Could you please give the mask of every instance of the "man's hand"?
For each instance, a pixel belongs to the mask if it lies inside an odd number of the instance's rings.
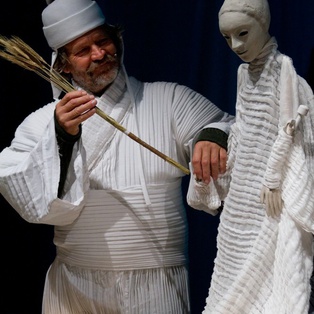
[[[192,163],[194,171],[194,176],[195,174],[197,180],[200,180],[207,184],[210,182],[210,176],[215,180],[217,180],[219,174],[225,173],[226,169],[227,155],[227,151],[223,148],[217,144],[212,142],[206,141],[200,141],[195,144],[192,160]]]
[[[69,134],[74,135],[78,134],[79,130],[79,125],[93,115],[96,111],[95,107],[96,105],[96,101],[94,96],[88,94],[84,91],[74,91],[66,94],[60,101],[56,106],[56,118],[60,126]]]

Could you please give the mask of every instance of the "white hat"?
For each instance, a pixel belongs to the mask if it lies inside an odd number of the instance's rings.
[[[268,31],[270,24],[270,12],[268,2],[267,0],[225,0],[219,12],[219,18],[223,14],[227,12],[241,12],[247,14],[252,17],[259,21],[265,31]]]
[[[55,0],[44,9],[42,13],[43,31],[49,46],[54,50],[56,50],[93,29],[105,23],[105,18],[101,9],[95,1],[87,0]]]

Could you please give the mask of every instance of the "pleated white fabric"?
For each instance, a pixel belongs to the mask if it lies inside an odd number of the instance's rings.
[[[184,173],[137,143],[95,114],[82,124],[82,139],[75,144],[65,184],[65,192],[62,199],[57,198],[60,166],[53,116],[56,101],[40,109],[26,118],[17,131],[11,146],[0,153],[0,192],[25,220],[34,223],[43,223],[55,225],[55,239],[57,256],[47,274],[43,304],[43,314],[113,313],[182,314],[190,312],[187,278],[187,226],[180,185]],[[127,81],[123,68],[115,81],[98,101],[97,106],[135,135],[186,167],[190,158],[190,143],[202,128],[210,126],[228,131],[233,118],[220,110],[208,100],[186,87],[167,82],[142,83],[132,78]]]
[[[208,295],[203,314],[306,314],[308,310],[310,290],[310,278],[312,271],[312,250],[314,227],[314,198],[313,189],[314,157],[313,142],[314,101],[312,91],[302,78],[297,78],[297,91],[298,103],[308,106],[310,110],[297,133],[286,158],[284,166],[277,171],[282,171],[280,186],[284,203],[283,214],[276,219],[267,216],[264,204],[259,200],[267,167],[267,163],[280,128],[286,121],[281,122],[282,114],[280,107],[280,90],[279,86],[283,55],[278,52],[276,40],[272,38],[259,57],[251,63],[241,65],[238,74],[238,92],[236,112],[236,122],[232,127],[229,144],[228,172],[231,172],[231,182],[224,178],[225,188],[229,189],[221,216],[217,241],[218,250]],[[220,194],[214,189],[213,193]]]
[[[63,263],[57,259],[50,268],[46,281],[43,309],[44,314],[77,314],[81,313],[88,314],[179,314],[189,313],[188,277],[186,268],[182,267],[175,267],[151,269],[120,271],[89,270],[68,265]]]
[[[149,189],[149,195],[154,206],[153,210],[147,209],[141,189],[127,191],[89,190],[86,204],[79,218],[71,224],[64,226],[56,226],[54,241],[57,247],[59,260],[69,265],[98,270],[128,270],[131,264],[133,269],[167,267],[175,265],[185,266],[186,260],[185,252],[186,222],[185,214],[182,202],[180,180],[176,182],[159,186]]]

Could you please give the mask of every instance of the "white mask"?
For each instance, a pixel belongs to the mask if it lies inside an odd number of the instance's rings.
[[[268,40],[269,40],[270,36],[268,32],[270,23],[270,15],[269,6],[267,0],[225,0],[219,12],[219,25],[221,33],[225,37],[230,48],[245,62],[251,62],[258,56],[261,50]]]
[[[262,27],[261,23],[254,18],[245,13],[237,12],[226,12],[220,16],[219,21],[219,25],[220,31],[226,40],[229,46],[242,60],[246,62],[250,62],[254,60],[260,53],[262,49],[270,37],[269,33]]]

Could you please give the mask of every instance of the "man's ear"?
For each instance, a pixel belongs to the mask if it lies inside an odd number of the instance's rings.
[[[63,72],[67,74],[71,73],[70,72],[69,67],[68,69],[68,65],[67,65],[62,69],[62,73]]]

